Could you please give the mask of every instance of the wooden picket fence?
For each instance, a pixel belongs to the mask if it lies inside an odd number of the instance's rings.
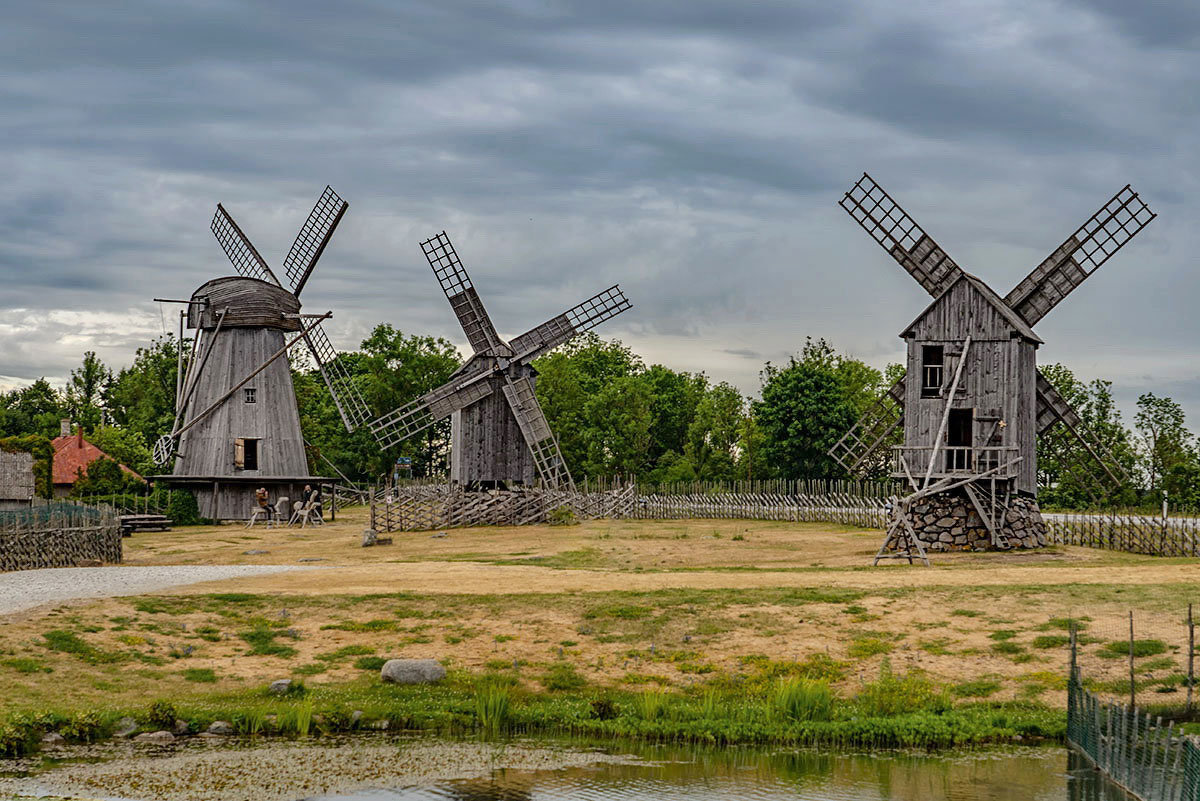
[[[1110,513],[1083,514],[1069,513],[1043,514],[1048,533],[1048,542],[1160,556],[1176,556],[1191,557],[1200,556],[1200,518],[1182,518]]]
[[[405,531],[477,525],[520,525],[547,521],[554,509],[565,509],[581,519],[745,519],[802,522],[826,522],[881,529],[885,526],[887,494],[873,487],[865,492],[855,485],[859,482],[758,482],[741,485],[683,484],[654,487],[646,493],[634,483],[586,482],[573,491],[560,491],[538,488],[469,492],[450,484],[420,481],[376,492],[372,505],[372,528],[379,532]]]

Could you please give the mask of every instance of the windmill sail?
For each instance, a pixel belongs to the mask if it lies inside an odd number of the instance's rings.
[[[516,357],[525,360],[533,360],[574,337],[629,309],[632,305],[617,285],[615,285],[510,341],[510,345]]]
[[[222,205],[218,204],[217,209],[210,226],[212,231],[235,270],[239,275],[271,282],[281,287],[280,283],[263,258]]]
[[[1004,299],[1028,324],[1034,325],[1156,217],[1128,184],[1088,220],[1010,292]]]
[[[1036,377],[1037,408],[1036,413],[1036,429],[1039,440],[1045,448],[1053,453],[1064,470],[1081,480],[1088,491],[1093,493],[1106,487],[1117,487],[1128,480],[1128,475],[1110,451],[1101,443],[1096,441],[1087,434],[1082,419],[1077,412],[1039,370]]]
[[[383,448],[391,448],[452,414],[493,394],[494,389],[481,373],[466,380],[454,380],[383,416],[371,423],[371,431]]]
[[[349,205],[328,184],[293,243],[283,263],[285,273],[292,285],[293,293],[299,296],[333,233]]]
[[[931,296],[936,297],[961,275],[961,269],[923,229],[865,172],[839,203],[901,266],[921,284]]]
[[[522,434],[532,453],[536,468],[544,481],[550,487],[556,489],[564,488],[572,482],[557,442],[537,400],[532,381],[527,377],[512,379],[507,377],[502,389],[506,399],[517,421]]]
[[[903,416],[906,379],[903,375],[880,397],[842,438],[830,449],[829,454],[852,475],[866,475],[883,466],[887,459],[887,447],[890,442],[890,435],[903,423]]]
[[[446,233],[442,233],[422,243],[422,248],[467,337],[469,343],[476,353],[497,353],[505,348],[472,283]]]
[[[309,331],[304,340],[330,392],[340,416],[347,430],[352,432],[367,422],[372,416],[353,378],[338,357],[337,351],[330,341],[322,326],[318,324]]]

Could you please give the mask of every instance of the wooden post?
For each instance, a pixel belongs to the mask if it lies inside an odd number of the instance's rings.
[[[1193,705],[1194,667],[1195,653],[1193,605],[1189,602],[1187,623],[1188,627],[1188,679],[1186,707],[1189,717],[1192,711]]]
[[[1134,669],[1134,633],[1133,610],[1129,611],[1129,666],[1131,711],[1136,707],[1136,683]]]

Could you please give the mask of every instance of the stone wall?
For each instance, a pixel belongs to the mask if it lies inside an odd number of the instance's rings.
[[[912,508],[911,522],[918,536],[928,551],[975,550],[988,550],[993,548],[990,533],[964,491],[956,491],[937,495],[917,501]],[[1015,495],[1011,500],[1001,531],[1012,548],[1034,548],[1046,546],[1047,533],[1036,499]]]

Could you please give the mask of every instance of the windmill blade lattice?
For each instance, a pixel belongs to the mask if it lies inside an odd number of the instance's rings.
[[[1011,291],[1005,298],[1005,302],[1030,325],[1034,325],[1156,217],[1136,192],[1126,185]]]
[[[881,465],[881,460],[874,458],[876,454],[886,450],[890,444],[890,436],[903,422],[906,377],[902,377],[880,397],[830,450],[829,454],[852,475],[865,475]]]
[[[913,219],[865,172],[838,203],[932,296],[936,297],[961,274],[961,269]]]
[[[445,231],[421,244],[422,249],[453,309],[473,350],[477,353],[497,353],[505,348],[472,283]]]
[[[619,288],[615,285],[510,341],[515,357],[527,362],[537,358],[581,333],[588,331],[609,319],[631,308],[632,304]]]
[[[271,282],[278,286],[282,286],[266,262],[222,205],[218,205],[210,227],[221,247],[226,254],[235,270],[239,275]]]
[[[318,324],[309,331],[305,338],[305,343],[313,357],[326,384],[347,430],[352,432],[367,422],[372,416],[353,378],[343,364],[322,326]]]
[[[293,243],[283,263],[285,273],[291,283],[295,295],[299,296],[333,233],[349,205],[328,184]]]
[[[459,380],[447,384],[396,410],[379,418],[371,423],[371,430],[376,439],[383,448],[391,448],[452,414],[493,394],[493,389],[486,380],[476,380],[465,383]]]
[[[515,379],[506,376],[506,382],[502,389],[506,399],[515,416],[523,436],[531,451],[536,467],[544,482],[553,489],[573,488],[573,484],[557,442],[537,400],[532,381],[527,377]]]

